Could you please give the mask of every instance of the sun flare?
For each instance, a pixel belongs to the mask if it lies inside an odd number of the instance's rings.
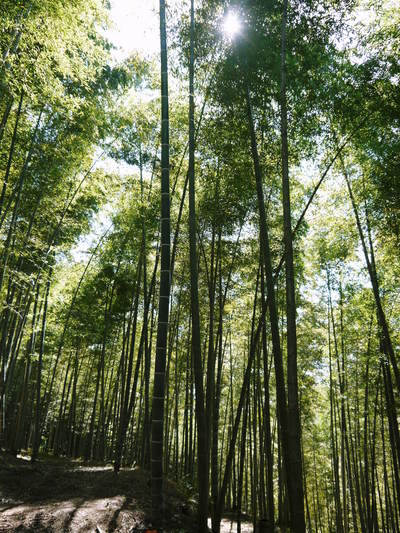
[[[239,33],[241,28],[241,24],[240,20],[238,16],[235,12],[231,11],[227,13],[224,19],[222,28],[224,34],[227,38],[232,39]]]

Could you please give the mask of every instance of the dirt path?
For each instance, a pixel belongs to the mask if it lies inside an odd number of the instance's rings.
[[[50,458],[32,465],[28,458],[16,458],[0,454],[0,533],[46,532],[51,533],[132,533],[135,528],[141,529],[149,526],[152,522],[148,519],[151,510],[149,473],[139,469],[123,469],[117,477],[110,466],[86,466],[77,461]],[[165,490],[167,527],[165,532],[190,533],[196,530],[196,521],[194,511],[176,485],[167,481]],[[225,518],[221,524],[221,533],[236,533],[237,529],[236,521]],[[242,521],[242,533],[251,533],[253,529],[250,523]]]
[[[108,533],[117,532],[126,533],[135,529],[150,526],[150,488],[148,473],[139,469],[123,469],[117,477],[110,466],[84,466],[74,461],[58,460],[40,462],[34,465],[23,459],[6,458],[0,458],[0,533],[18,532],[80,533],[89,532]],[[175,485],[168,482],[166,486],[166,507],[167,531],[192,532],[195,526],[195,519],[183,496]]]
[[[236,533],[237,531],[237,523],[234,519],[230,519],[226,518],[221,521],[221,524],[220,533]],[[253,525],[249,522],[245,521],[241,521],[241,532],[244,533],[253,533]],[[211,529],[211,520],[209,520],[209,526]]]

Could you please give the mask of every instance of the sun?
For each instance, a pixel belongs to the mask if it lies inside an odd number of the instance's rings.
[[[229,11],[224,18],[222,28],[224,35],[229,39],[233,39],[240,31],[241,27],[241,23],[239,18],[237,14],[233,11]]]

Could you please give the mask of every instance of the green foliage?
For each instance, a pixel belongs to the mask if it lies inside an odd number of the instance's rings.
[[[48,413],[43,424],[46,446],[54,450],[57,438],[70,455],[82,455],[93,415],[97,428],[92,453],[100,459],[113,459],[123,396],[134,391],[122,462],[147,464],[145,408],[151,394],[159,294],[160,128],[158,82],[154,66],[134,55],[119,65],[111,65],[111,45],[106,40],[107,8],[101,0],[48,1],[4,2],[0,48],[2,53],[0,117],[7,117],[0,143],[0,173],[6,186],[0,211],[1,333],[13,374],[7,397],[10,429],[18,416],[17,401],[25,389],[32,406],[35,378],[23,381],[28,364],[37,367],[39,324],[32,324],[34,299],[39,284],[39,318],[42,314],[45,280],[53,268],[43,368]],[[387,464],[394,469],[382,378],[382,334],[376,322],[375,303],[344,175],[349,176],[367,247],[378,273],[379,290],[397,357],[400,340],[399,306],[400,246],[399,14],[388,0],[379,6],[343,0],[301,0],[289,2],[287,70],[289,169],[293,229],[324,171],[330,168],[294,238],[298,368],[303,450],[309,530],[336,531],[337,499],[346,493],[349,530],[355,525],[347,469],[351,467],[363,483],[366,469],[376,477],[382,514],[388,513],[397,492],[384,477]],[[250,93],[260,159],[274,270],[284,255],[283,237],[280,92],[281,2],[243,0],[234,6],[242,20],[241,32],[231,44],[221,34],[220,23],[231,2],[207,0],[196,6],[195,116],[197,127],[195,162],[200,322],[205,375],[209,354],[216,356],[215,372],[220,372],[218,444],[218,469],[222,476],[254,332],[261,313],[259,216],[246,108],[246,85]],[[191,335],[187,179],[188,107],[187,103],[188,13],[180,3],[171,8],[171,71],[174,76],[170,95],[171,233],[174,255],[166,378],[165,471],[179,479],[190,494],[196,488]],[[245,442],[245,483],[242,508],[261,517],[265,463],[265,386],[270,397],[275,502],[284,516],[286,498],[281,467],[271,335],[266,321],[267,376],[259,340],[250,380],[248,426]],[[284,265],[275,281],[284,363],[286,368],[286,304]],[[14,146],[12,141],[20,94],[24,94]],[[232,476],[226,502],[234,507],[235,480]],[[369,436],[373,420],[381,425],[374,444]],[[365,467],[364,446],[376,462]],[[357,21],[366,8],[375,18]],[[341,462],[337,482],[333,473],[335,459]],[[238,472],[240,435],[235,458],[235,476]],[[131,356],[131,383],[125,383]],[[398,391],[394,391],[395,408],[399,407]],[[37,336],[32,348],[32,330]]]

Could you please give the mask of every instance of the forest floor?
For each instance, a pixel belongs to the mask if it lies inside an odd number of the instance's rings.
[[[86,532],[104,533],[119,532],[131,532],[149,526],[151,506],[150,493],[150,481],[148,473],[140,469],[122,469],[118,476],[114,474],[112,466],[85,465],[80,462],[65,459],[47,458],[32,464],[27,457],[14,457],[2,454],[0,458],[0,533],[17,532],[81,533]],[[175,484],[166,481],[165,491],[166,509],[166,531],[192,532],[195,527],[195,514],[187,500]]]
[[[28,457],[21,456],[17,458],[0,453],[0,533],[19,532],[78,533],[111,533],[116,532],[131,533],[151,525],[149,518],[151,510],[149,473],[138,468],[131,469],[125,468],[116,476],[111,466],[97,465],[85,465],[81,462],[60,458],[44,458],[32,464]],[[167,481],[165,485],[166,508],[165,513],[166,523],[165,532],[191,533],[196,530],[196,523],[194,505],[173,482]],[[224,518],[220,533],[236,532],[236,522]],[[253,531],[251,524],[242,524],[242,533],[249,533]]]
[[[237,533],[237,520],[233,517],[226,517],[222,519],[220,529],[220,533]],[[241,520],[241,533],[253,533],[254,529],[252,523]],[[211,532],[211,519],[209,519],[209,527]]]

